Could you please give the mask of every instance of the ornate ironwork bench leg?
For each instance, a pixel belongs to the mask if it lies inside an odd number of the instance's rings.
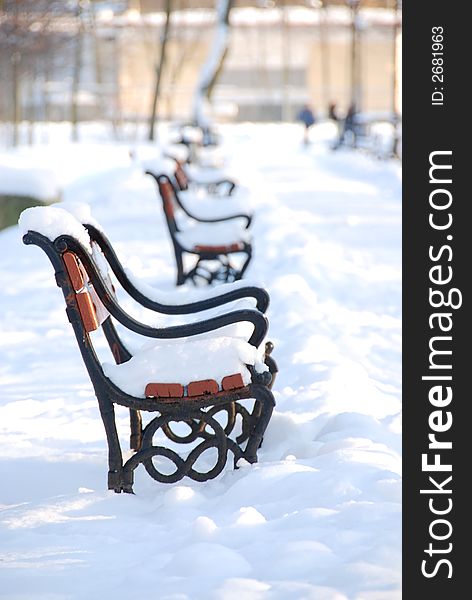
[[[274,348],[274,344],[268,340],[265,345],[265,358],[264,362],[268,367],[272,378],[268,388],[272,390],[278,371],[278,367],[276,361],[270,356]]]
[[[181,410],[156,417],[144,428],[142,448],[126,462],[123,469],[124,491],[132,491],[134,476],[134,470],[142,463],[151,477],[162,483],[174,483],[186,476],[200,482],[216,477],[223,469],[226,463],[228,447],[226,436],[222,427],[212,416],[202,410],[189,411],[184,415]],[[185,459],[180,456],[175,451],[165,447],[152,445],[153,436],[160,429],[164,432],[169,423],[189,420],[203,423],[214,431],[214,435],[207,437],[203,435],[204,427],[199,427],[197,438],[201,437],[205,438],[197,446],[193,448]],[[193,465],[202,453],[213,446],[218,452],[218,458],[215,465],[207,472],[200,472],[193,469]],[[176,469],[173,473],[167,474],[160,472],[156,467],[152,459],[158,456],[164,457],[174,463]]]
[[[208,409],[176,406],[164,414],[160,414],[150,421],[144,429],[141,448],[124,465],[121,485],[121,489],[126,492],[132,492],[135,470],[141,463],[151,477],[162,483],[174,483],[187,476],[196,481],[203,482],[216,477],[225,467],[229,449],[234,455],[234,465],[242,457],[251,463],[257,462],[257,452],[270,419],[275,402],[271,391],[265,386],[252,384],[250,397],[256,401],[251,414],[235,400],[223,405],[216,405]],[[198,441],[185,458],[166,446],[153,445],[153,438],[159,429],[172,442],[185,444]],[[217,458],[213,467],[204,473],[193,468],[195,463],[202,454],[211,447],[217,449]],[[152,460],[157,457],[162,457],[175,464],[175,470],[171,473],[163,473]],[[243,434],[235,441],[229,437],[233,429],[237,412],[243,417]],[[183,437],[174,432],[170,423],[186,422],[192,431]],[[224,428],[213,416],[221,410],[228,412],[228,422]],[[241,446],[247,439],[246,447],[243,451]]]
[[[260,412],[255,422],[255,426],[250,434],[243,456],[249,463],[253,463],[257,462],[257,451],[261,445],[265,431],[269,422],[275,405],[275,401],[272,392],[266,387],[259,385],[252,385],[253,396],[256,400],[256,405],[253,412]]]

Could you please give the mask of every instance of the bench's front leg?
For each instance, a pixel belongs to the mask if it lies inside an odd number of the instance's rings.
[[[142,438],[142,419],[140,411],[134,409],[130,409],[130,428],[131,432],[130,439],[130,449],[137,451],[141,448]]]
[[[111,489],[118,493],[122,491],[132,492],[132,489],[124,489],[123,484],[123,464],[122,453],[116,426],[114,405],[108,397],[103,397],[99,394],[97,394],[100,412],[106,434],[108,446],[108,461],[109,465],[108,480],[108,489]]]
[[[252,415],[256,417],[254,426],[250,434],[243,456],[249,463],[253,463],[257,462],[257,451],[261,445],[265,431],[269,422],[275,405],[275,401],[272,393],[269,388],[262,385],[255,384],[251,386],[252,396],[257,401]]]

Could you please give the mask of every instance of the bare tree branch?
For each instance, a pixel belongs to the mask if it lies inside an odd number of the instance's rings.
[[[155,138],[155,126],[157,111],[157,106],[159,98],[162,74],[165,67],[167,42],[169,37],[170,24],[170,20],[172,8],[172,0],[166,0],[165,9],[165,20],[164,29],[162,35],[161,48],[159,64],[156,69],[156,78],[154,91],[151,108],[151,113],[149,121],[149,130],[148,139],[152,142]]]
[[[213,89],[218,77],[221,72],[228,49],[229,43],[229,33],[230,29],[229,18],[231,9],[235,0],[217,0],[216,13],[217,11],[217,25],[213,40],[208,57],[202,68],[194,97],[193,115],[193,119],[196,124],[202,127],[208,126],[207,119],[205,112],[205,105],[207,105]]]

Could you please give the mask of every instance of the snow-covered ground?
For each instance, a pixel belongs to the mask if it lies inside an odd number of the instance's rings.
[[[301,146],[301,129],[293,125],[246,125],[224,127],[224,153],[231,159],[229,168],[253,191],[255,255],[246,278],[264,283],[271,293],[270,330],[280,371],[275,388],[277,406],[259,454],[259,464],[233,471],[230,462],[220,478],[203,484],[185,480],[175,485],[156,484],[140,466],[136,473],[135,496],[106,491],[107,455],[105,437],[93,391],[65,314],[62,294],[55,285],[50,264],[39,248],[23,246],[17,227],[0,232],[0,598],[11,600],[212,600],[391,600],[400,598],[401,537],[400,272],[401,183],[399,163],[376,161],[360,153],[328,151],[329,128],[315,127],[311,146]],[[165,290],[172,290],[175,271],[169,242],[153,182],[129,161],[129,146],[91,139],[74,145],[59,141],[0,156],[0,165],[20,158],[36,168],[50,169],[63,198],[88,202],[129,269]],[[125,437],[127,413],[119,411],[120,429]]]

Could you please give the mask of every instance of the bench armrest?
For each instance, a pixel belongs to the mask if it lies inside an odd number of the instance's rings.
[[[243,286],[229,291],[225,291],[204,299],[183,304],[174,304],[159,302],[151,299],[138,289],[134,285],[127,275],[112,246],[105,234],[92,225],[84,224],[92,240],[97,243],[120,284],[131,297],[146,308],[164,314],[185,314],[194,313],[213,308],[243,298],[253,297],[256,301],[256,308],[261,312],[266,312],[269,304],[269,295],[264,289],[254,286]]]
[[[229,179],[222,179],[217,181],[210,184],[209,183],[209,188],[212,189],[219,190],[217,189],[223,186],[228,186],[228,188],[225,194],[223,195],[231,196],[236,187],[236,183],[233,181]]]
[[[65,248],[73,251],[81,261],[100,300],[111,316],[128,329],[146,337],[165,339],[188,337],[216,330],[229,325],[241,322],[248,322],[254,324],[254,329],[248,341],[252,346],[259,347],[266,335],[268,327],[268,322],[266,318],[261,312],[251,309],[245,309],[233,311],[204,320],[183,325],[159,328],[154,328],[139,322],[125,312],[117,302],[113,294],[103,279],[91,256],[78,241],[69,236],[61,236],[55,240],[56,247],[60,248],[63,243]]]
[[[172,187],[176,202],[180,208],[187,216],[196,221],[206,223],[215,223],[233,220],[236,219],[246,219],[246,229],[251,225],[252,218],[249,214],[235,214],[224,217],[214,218],[205,218],[199,217],[190,211],[188,209],[181,201],[175,187],[170,178],[167,174],[157,174],[150,170],[146,170],[144,174],[150,175],[155,180],[158,185],[160,180],[166,180]],[[226,181],[217,182],[217,186],[221,183],[226,183]]]

